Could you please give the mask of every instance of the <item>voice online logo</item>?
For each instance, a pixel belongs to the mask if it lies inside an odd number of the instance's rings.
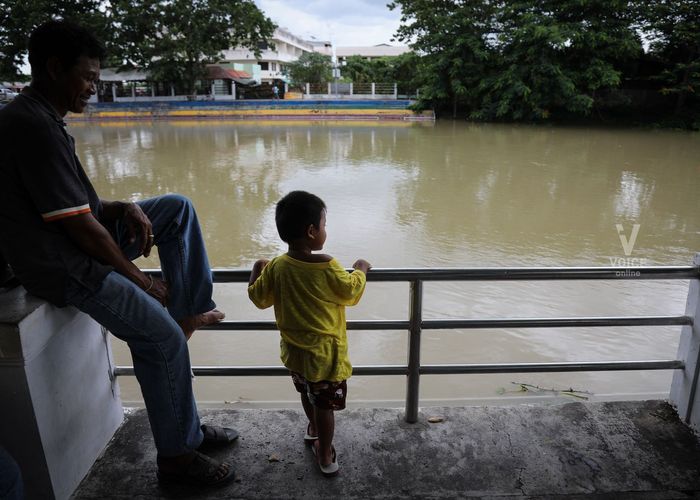
[[[633,223],[631,231],[628,236],[622,224],[615,224],[616,228],[625,257],[610,257],[610,265],[614,267],[626,267],[627,269],[615,272],[616,277],[641,277],[641,271],[633,269],[647,265],[647,259],[632,257],[634,248],[641,225]]]

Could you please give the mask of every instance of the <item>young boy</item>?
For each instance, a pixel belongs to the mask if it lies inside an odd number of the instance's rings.
[[[288,252],[269,261],[262,259],[255,263],[250,279],[248,291],[250,299],[261,309],[274,305],[275,316],[281,335],[281,361],[289,369],[309,422],[304,440],[312,444],[320,470],[326,476],[336,475],[339,469],[332,441],[334,433],[334,410],[344,410],[347,390],[346,381],[351,375],[352,367],[348,358],[346,333],[345,306],[356,304],[362,296],[370,263],[361,259],[353,264],[354,272],[349,273],[331,256],[314,252],[322,250],[326,237],[326,206],[319,197],[303,191],[293,191],[281,199],[276,206],[276,224],[280,238],[288,244]]]

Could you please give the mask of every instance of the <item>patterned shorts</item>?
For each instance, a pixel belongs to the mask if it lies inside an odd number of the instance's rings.
[[[336,411],[345,409],[347,390],[347,384],[346,380],[335,382],[326,381],[312,382],[308,382],[301,374],[294,372],[290,372],[291,378],[298,393],[306,393],[308,398],[312,405],[320,409],[331,410]]]

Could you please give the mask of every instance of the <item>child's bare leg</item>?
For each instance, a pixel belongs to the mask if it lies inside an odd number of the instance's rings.
[[[317,456],[320,464],[325,466],[331,464],[333,461],[331,447],[334,434],[334,411],[330,410],[313,407],[318,435],[318,441]]]
[[[309,400],[306,392],[300,392],[301,402],[305,413],[310,423],[308,430],[308,434],[312,436],[317,436],[317,429],[315,419],[314,410],[313,406]]]

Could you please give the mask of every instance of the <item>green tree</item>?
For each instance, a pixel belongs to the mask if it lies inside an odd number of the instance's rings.
[[[419,74],[415,80],[421,83],[421,100],[424,106],[441,107],[451,105],[453,117],[456,117],[458,106],[465,106],[471,109],[475,108],[478,97],[476,90],[487,69],[493,50],[491,39],[496,27],[495,14],[503,6],[500,0],[474,0],[469,2],[461,0],[395,0],[388,5],[390,9],[401,8],[401,25],[395,34],[398,40],[411,42],[411,46],[421,57],[416,68]]]
[[[23,78],[21,72],[27,56],[27,44],[30,33],[39,25],[52,19],[67,19],[89,27],[109,47],[111,39],[106,13],[104,9],[100,7],[102,2],[98,0],[0,0],[0,77],[4,80],[18,80]]]
[[[398,77],[404,75],[398,75],[397,65],[406,61],[406,58],[399,59],[400,56],[392,57],[382,57],[369,60],[361,56],[355,55],[347,58],[342,68],[342,74],[344,79],[357,83],[367,83],[374,82],[389,83],[397,81]]]
[[[315,52],[306,52],[301,55],[297,61],[287,64],[287,73],[291,80],[293,85],[300,88],[306,83],[325,83],[330,81],[332,77],[332,62],[330,56]]]
[[[361,56],[355,55],[346,58],[345,62],[341,70],[343,78],[354,83],[367,83],[375,81],[374,68],[370,61]]]
[[[250,0],[111,0],[110,16],[116,31],[116,46],[123,66],[138,66],[147,70],[156,79],[183,83],[190,94],[195,92],[196,81],[205,77],[207,64],[216,62],[222,58],[222,51],[231,47],[241,46],[249,48],[259,55],[260,48],[273,34],[276,25]]]
[[[402,7],[402,24],[397,32],[398,39],[411,41],[414,49],[423,56],[418,67],[422,78],[421,99],[425,104],[440,107],[451,106],[453,118],[461,106],[472,119],[534,120],[547,118],[558,112],[585,116],[593,110],[600,91],[615,88],[621,84],[623,65],[641,54],[641,41],[632,26],[635,20],[629,12],[629,0],[435,0],[395,0],[388,7]]]
[[[641,56],[641,41],[632,28],[633,20],[627,13],[628,0],[550,0],[538,1],[527,0],[523,1],[508,1],[498,17],[499,31],[497,41],[498,56],[488,75],[478,84],[482,101],[481,106],[470,114],[475,118],[529,120],[546,119],[556,112],[587,116],[594,108],[597,91],[619,87],[621,80],[621,66],[628,60]]]
[[[413,94],[421,85],[420,67],[422,58],[414,52],[407,52],[395,57],[389,58],[390,69],[391,73],[385,81],[397,83],[399,94]]]
[[[662,93],[675,96],[674,114],[678,116],[694,109],[695,119],[700,123],[697,115],[699,106],[698,91],[700,87],[700,0],[660,0],[653,2],[642,2],[644,24],[643,28],[650,39],[650,53],[660,61],[662,70],[655,78],[663,84]],[[692,104],[686,110],[689,99]]]

